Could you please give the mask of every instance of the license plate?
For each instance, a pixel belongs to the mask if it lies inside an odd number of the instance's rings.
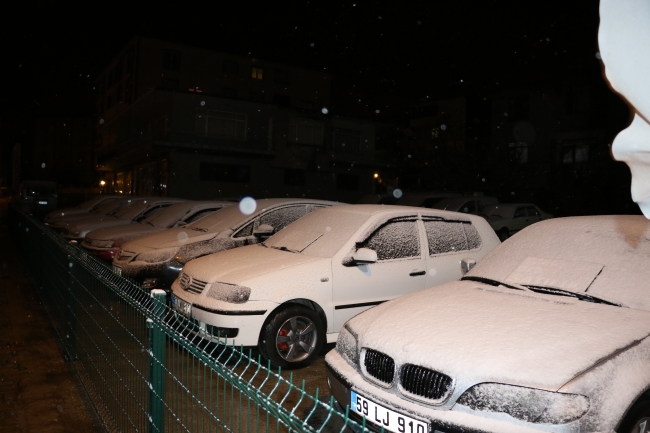
[[[46,205],[49,203],[46,201],[38,201],[38,204],[41,205]]]
[[[190,317],[191,315],[191,310],[192,304],[189,303],[183,300],[172,294],[172,304],[174,309],[180,313],[186,316]]]
[[[379,427],[383,427],[385,431],[389,431],[397,433],[429,433],[429,424],[415,419],[394,411],[376,403],[358,394],[354,391],[351,391],[351,401],[350,406],[351,410],[366,418],[367,422],[371,422]]]
[[[123,275],[122,274],[122,269],[120,267],[114,266],[111,268],[113,269],[113,273],[119,276]]]

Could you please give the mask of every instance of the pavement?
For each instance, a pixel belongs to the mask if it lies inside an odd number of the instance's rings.
[[[9,235],[5,220],[0,216],[0,301],[0,432],[37,432],[41,433],[100,432],[104,431],[69,363],[65,361],[45,312],[34,289],[29,282],[25,266]]]

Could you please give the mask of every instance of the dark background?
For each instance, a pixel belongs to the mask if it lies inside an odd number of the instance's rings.
[[[41,2],[14,4],[11,13],[2,13],[3,65],[0,72],[5,84],[0,91],[0,135],[3,163],[7,166],[12,146],[19,141],[29,148],[31,123],[35,117],[88,115],[93,112],[93,85],[96,75],[133,36],[140,35],[331,72],[337,77],[332,91],[342,96],[334,100],[331,112],[398,122],[408,118],[415,103],[451,95],[476,95],[504,88],[560,79],[565,76],[589,79],[602,76],[602,65],[597,55],[598,3],[594,1],[560,1],[526,2],[516,1],[396,2],[336,1],[127,3],[111,2],[86,4]],[[629,112],[619,98],[611,98],[606,104],[618,104],[614,124],[623,128],[629,120]],[[622,185],[630,178],[626,173],[618,182]],[[621,211],[634,212],[632,207]]]

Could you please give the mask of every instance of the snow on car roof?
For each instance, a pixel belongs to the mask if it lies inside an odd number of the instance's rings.
[[[391,205],[372,205],[356,204],[324,208],[307,215],[301,218],[265,241],[266,245],[279,248],[284,246],[291,250],[297,250],[309,255],[321,257],[330,257],[336,253],[365,222],[374,215],[381,214],[400,216],[420,214],[430,216],[438,216],[446,219],[461,220],[466,221],[479,218],[474,216],[441,210]]]
[[[650,272],[647,267],[650,257],[650,222],[641,216],[610,216],[571,217],[548,220],[529,226],[484,257],[466,276],[486,278],[500,282],[556,288],[577,292],[583,292],[633,308],[650,310]]]

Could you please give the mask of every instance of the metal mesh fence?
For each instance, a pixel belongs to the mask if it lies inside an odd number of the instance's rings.
[[[207,334],[194,321],[176,313],[167,306],[164,291],[147,292],[133,281],[114,274],[111,268],[74,244],[69,243],[32,217],[14,210],[9,223],[15,242],[23,254],[32,282],[37,288],[66,356],[74,367],[109,431],[150,432],[253,432],[264,431],[287,432],[338,432],[366,430],[334,409],[334,400],[319,398],[318,388],[313,395],[305,391],[305,383],[293,384],[293,373],[286,378],[243,348],[235,347],[226,340]]]

